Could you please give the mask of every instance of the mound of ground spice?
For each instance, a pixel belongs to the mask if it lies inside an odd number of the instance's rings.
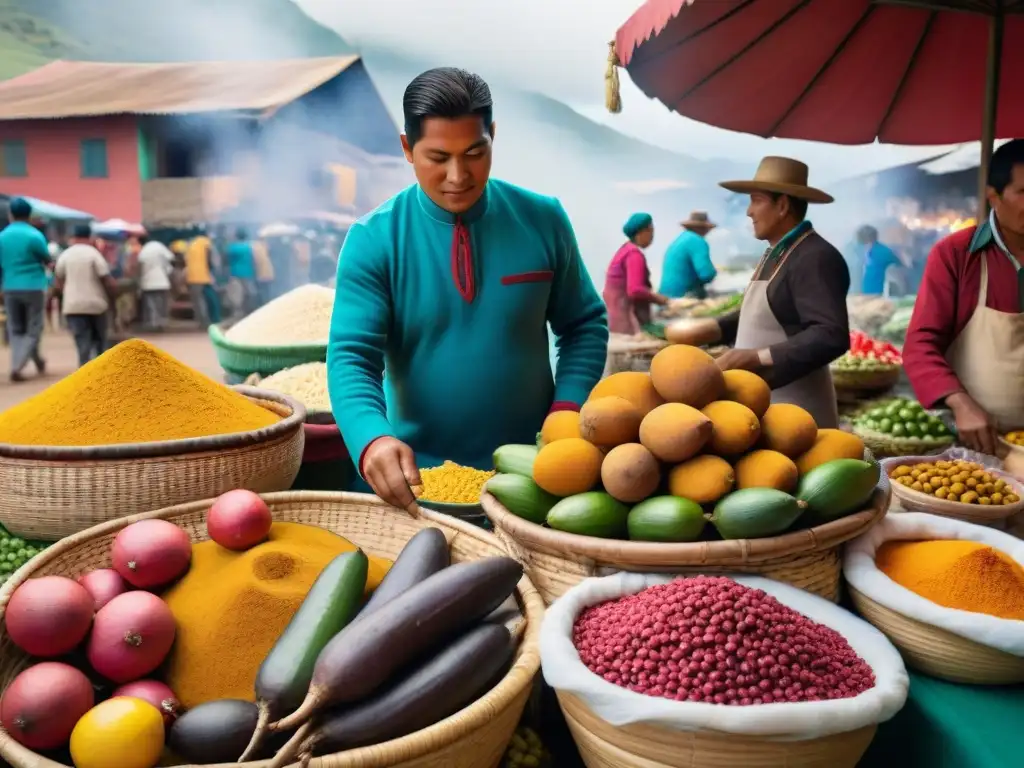
[[[888,541],[881,545],[876,554],[876,566],[896,583],[926,599],[944,607],[989,615],[1004,619],[1024,620],[1024,569],[1014,559],[994,548],[977,542],[954,540],[931,540],[927,541]]]
[[[279,416],[184,364],[146,341],[133,339],[119,344],[45,390],[0,414],[0,442],[19,445],[86,446],[166,441],[250,431],[268,426],[280,420]]]
[[[875,686],[874,673],[839,633],[798,613],[761,590],[751,589],[725,577],[699,577],[679,579],[585,609],[574,624],[573,641],[585,666],[605,680],[638,693],[682,701],[729,705],[756,705],[783,702],[810,702],[853,697]]]

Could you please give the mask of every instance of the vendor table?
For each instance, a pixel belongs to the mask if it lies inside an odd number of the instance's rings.
[[[899,766],[905,768],[1007,768],[1024,764],[1024,686],[988,687],[959,685],[911,672],[910,694],[906,706],[890,721],[881,725],[874,741],[859,765],[867,767]]]

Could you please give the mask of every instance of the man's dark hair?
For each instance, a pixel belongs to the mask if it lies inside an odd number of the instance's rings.
[[[403,101],[405,132],[410,149],[422,136],[423,120],[434,117],[452,119],[469,116],[479,116],[488,132],[492,123],[493,103],[489,85],[479,76],[459,68],[441,67],[426,71],[412,80],[405,90]]]
[[[987,185],[1001,195],[1007,186],[1011,183],[1013,176],[1013,168],[1017,165],[1024,165],[1024,139],[1014,139],[999,147],[992,155],[988,166],[987,177]]]
[[[878,232],[876,228],[870,225],[864,225],[857,230],[857,240],[861,243],[874,243],[878,241]]]
[[[140,246],[145,245],[149,242],[151,238],[146,234],[140,234],[135,237],[140,245]]]
[[[30,203],[22,197],[16,197],[9,200],[9,211],[12,218],[19,221],[26,221],[31,217],[32,209]]]
[[[770,193],[772,200],[776,201],[785,196],[789,202],[789,207],[797,222],[801,222],[805,220],[808,208],[808,201],[788,195],[780,193]]]
[[[91,226],[87,224],[76,224],[73,230],[73,237],[79,239],[89,239],[92,235]]]

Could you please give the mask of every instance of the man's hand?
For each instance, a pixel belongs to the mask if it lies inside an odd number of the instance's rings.
[[[410,486],[422,485],[412,449],[406,444],[392,437],[381,437],[374,441],[364,453],[362,464],[362,474],[375,493],[384,501],[393,506],[402,509],[408,509],[416,500]]]
[[[964,391],[947,396],[946,403],[952,411],[960,440],[971,449],[990,455],[995,455],[999,444],[994,419]]]
[[[721,356],[717,358],[716,362],[721,370],[725,371],[737,369],[751,371],[759,371],[762,367],[758,351],[754,349],[730,349]]]
[[[662,306],[668,306],[671,300],[667,297],[659,293],[652,293],[650,297],[651,302],[657,305]]]

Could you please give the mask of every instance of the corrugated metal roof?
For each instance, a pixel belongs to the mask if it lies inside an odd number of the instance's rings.
[[[77,117],[119,114],[183,114],[219,111],[272,109],[290,103],[335,77],[360,59],[357,55],[273,61],[196,62],[182,63],[111,63],[56,61],[22,76],[0,83],[0,120]]]

